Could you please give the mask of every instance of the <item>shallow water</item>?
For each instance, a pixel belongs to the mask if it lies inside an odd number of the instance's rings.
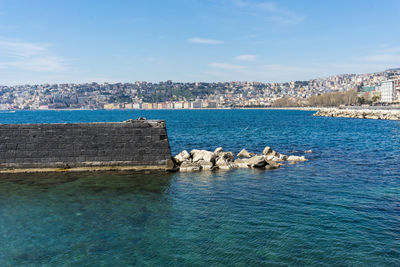
[[[1,175],[0,183],[0,266],[72,266],[87,265],[105,266],[146,265],[271,265],[278,264],[301,265],[345,265],[400,266],[400,122],[356,119],[312,117],[312,112],[301,111],[251,110],[174,110],[168,111],[22,111],[0,114],[0,123],[118,121],[139,117],[166,119],[171,148],[174,154],[183,149],[213,149],[218,146],[236,152],[244,148],[259,153],[267,144],[280,153],[301,155],[304,150],[312,149],[314,153],[305,155],[312,160],[271,171],[245,170],[171,174],[159,173],[143,174],[122,172],[27,175]]]

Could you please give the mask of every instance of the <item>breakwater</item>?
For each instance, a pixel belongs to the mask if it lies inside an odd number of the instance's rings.
[[[333,108],[329,109],[321,109],[314,114],[314,116],[335,117],[354,118],[365,119],[369,119],[392,120],[400,120],[400,110],[383,110],[361,109],[344,109]]]
[[[123,170],[132,169],[162,169],[171,157],[170,147],[164,120],[130,120],[123,122],[86,123],[27,124],[0,124],[0,172],[18,172],[68,170],[100,170],[119,169]]]

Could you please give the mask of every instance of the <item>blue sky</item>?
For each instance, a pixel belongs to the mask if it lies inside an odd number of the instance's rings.
[[[360,73],[382,71],[390,67],[400,67],[400,22],[399,18],[400,1],[396,0],[325,0],[299,0],[276,1],[248,0],[186,0],[100,1],[82,0],[78,1],[0,0],[0,84],[20,84],[78,82],[120,82],[173,80],[178,81],[252,81],[277,82],[309,79],[343,73]]]

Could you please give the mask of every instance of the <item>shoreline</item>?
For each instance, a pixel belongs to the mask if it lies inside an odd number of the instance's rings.
[[[317,111],[322,108],[318,107],[255,107],[253,108],[249,107],[246,107],[242,108],[194,108],[170,109],[25,109],[1,110],[0,108],[0,112],[5,112],[28,111],[117,111],[145,111],[168,110],[294,110],[313,111]]]
[[[330,117],[351,118],[364,119],[387,120],[400,120],[400,110],[396,109],[390,110],[392,109],[351,109],[329,108],[321,108],[312,116],[321,117]]]

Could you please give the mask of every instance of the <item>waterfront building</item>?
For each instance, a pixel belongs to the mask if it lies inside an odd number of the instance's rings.
[[[199,99],[198,101],[192,102],[192,108],[197,109],[201,108],[202,107],[202,103]]]
[[[395,79],[397,80],[390,80],[382,82],[380,88],[379,86],[379,90],[381,93],[381,102],[388,103],[392,103],[394,102],[399,103],[400,101],[400,79]]]
[[[183,103],[181,102],[174,102],[174,109],[182,109],[183,107]]]

